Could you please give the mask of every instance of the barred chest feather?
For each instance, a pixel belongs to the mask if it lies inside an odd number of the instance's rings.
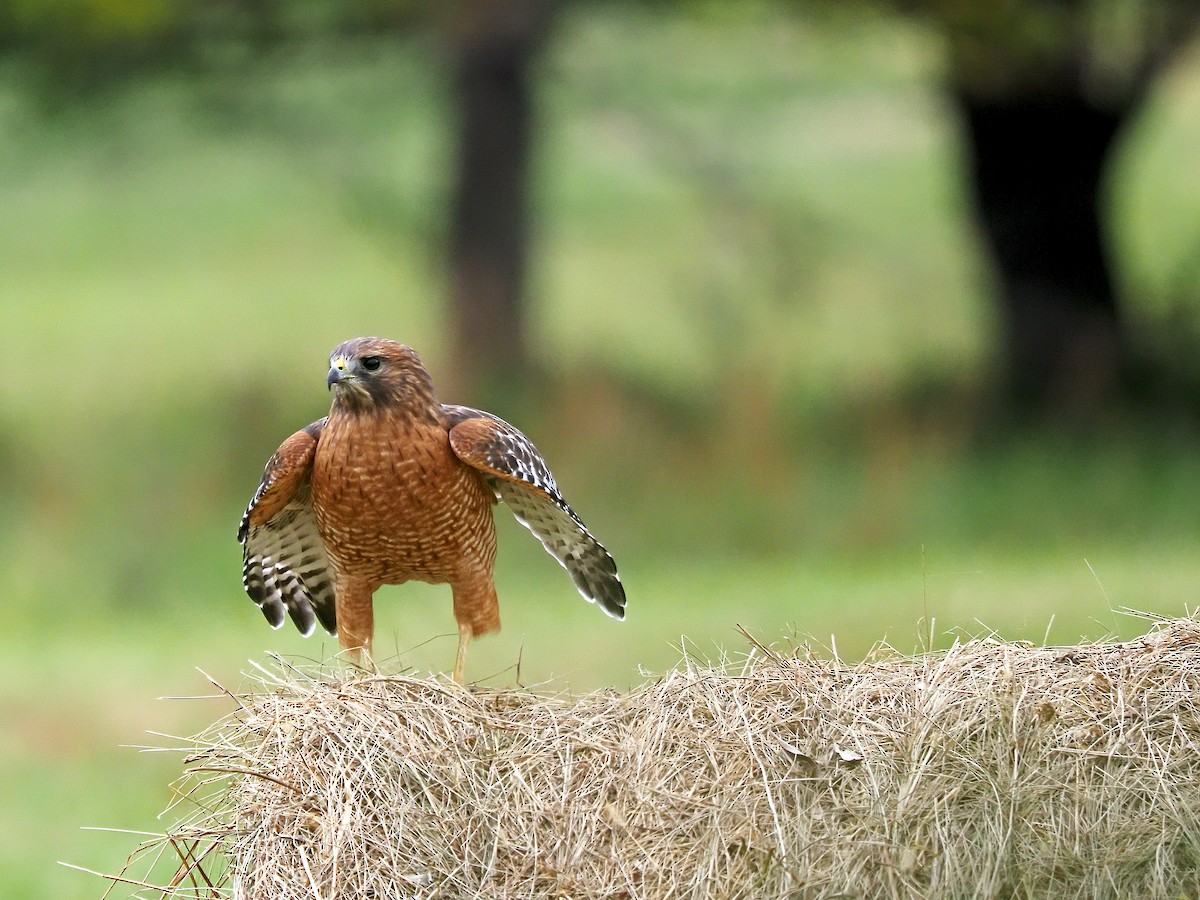
[[[347,577],[379,584],[394,584],[412,580],[442,583],[470,575],[491,574],[496,548],[491,508],[493,496],[478,474],[462,463],[451,450],[447,430],[438,423],[372,415],[332,414],[316,448],[311,481],[315,521],[336,570]]]

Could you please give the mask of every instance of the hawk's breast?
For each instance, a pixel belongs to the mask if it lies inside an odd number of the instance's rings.
[[[317,446],[312,477],[313,502],[318,528],[335,569],[345,576],[381,584],[416,580],[442,583],[470,572],[491,571],[495,553],[495,536],[491,510],[492,496],[480,477],[454,456],[446,430],[435,423],[397,421],[369,415],[331,416]]]

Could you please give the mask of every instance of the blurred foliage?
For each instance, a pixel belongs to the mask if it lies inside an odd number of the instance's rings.
[[[1149,80],[1191,36],[1200,17],[1200,9],[1190,0],[1001,0],[982,4],[961,0],[897,0],[892,6],[926,16],[948,40],[949,74],[961,88],[978,95],[1011,96],[1062,80],[1077,84],[1097,103],[1124,102],[1143,92]]]
[[[286,43],[310,43],[328,46],[357,35],[402,33],[428,18],[435,4],[416,0],[214,0],[13,0],[0,15],[0,49],[22,57],[38,77],[46,98],[69,103],[131,75],[164,70],[187,71],[225,69],[246,65],[264,51]]]
[[[13,0],[0,11],[0,51],[21,57],[40,75],[47,94],[61,102],[88,93],[134,73],[158,70],[226,69],[246,65],[271,48],[285,45],[330,47],[372,35],[469,34],[476,27],[502,28],[507,5],[515,17],[523,6],[587,7],[585,0],[503,0],[439,3],[428,0],[38,0]],[[1099,103],[1142,94],[1150,79],[1194,33],[1200,12],[1191,0],[1006,0],[990,4],[955,0],[871,0],[850,9],[818,0],[736,4],[663,1],[628,5],[622,15],[687,15],[712,27],[745,18],[747,8],[775,18],[790,13],[817,22],[857,16],[870,6],[922,19],[945,39],[949,57],[945,73],[964,89],[980,94],[1003,95],[1066,78],[1079,83]]]

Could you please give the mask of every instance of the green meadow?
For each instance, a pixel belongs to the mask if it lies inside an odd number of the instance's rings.
[[[530,327],[544,384],[522,409],[493,409],[535,438],[575,508],[618,560],[629,595],[628,621],[614,624],[578,598],[566,575],[501,507],[498,584],[505,630],[473,645],[467,676],[494,685],[623,689],[691,657],[741,659],[751,648],[739,627],[764,643],[804,643],[855,660],[882,641],[905,653],[974,636],[1066,643],[1145,631],[1130,609],[1181,616],[1200,598],[1200,456],[1189,424],[1162,420],[1023,432],[986,427],[993,319],[987,265],[971,231],[957,123],[937,88],[938,43],[925,33],[882,19],[783,23],[763,13],[693,21],[591,11],[565,21],[540,69]],[[173,746],[232,708],[228,699],[178,699],[238,688],[253,659],[325,660],[337,650],[331,638],[271,631],[241,590],[236,525],[271,452],[288,433],[326,412],[325,354],[355,334],[385,334],[418,347],[438,382],[453,383],[439,251],[452,152],[444,72],[429,46],[366,42],[355,50],[263,59],[250,78],[166,75],[98,92],[81,105],[44,104],[11,61],[0,83],[0,522],[4,652],[0,658],[0,895],[100,896],[105,882],[57,863],[116,872],[140,838],[104,829],[156,830],[183,755],[138,749]],[[1200,189],[1193,162],[1200,135],[1200,64],[1193,54],[1169,73],[1122,144],[1111,187],[1114,244],[1135,330],[1151,351],[1195,332]],[[377,648],[385,671],[447,672],[456,639],[447,588],[408,584],[377,595]]]

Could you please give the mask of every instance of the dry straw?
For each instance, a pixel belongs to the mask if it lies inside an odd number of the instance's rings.
[[[1200,621],[1163,621],[1137,641],[1050,649],[983,639],[911,658],[883,649],[856,666],[817,658],[802,649],[786,656],[756,651],[739,669],[685,666],[629,692],[552,697],[519,690],[464,690],[440,680],[301,671],[277,660],[191,748],[183,793],[193,812],[166,835],[139,848],[121,879],[154,852],[182,860],[172,886],[143,890],[155,897],[337,898],[510,897],[550,898],[969,897],[1196,897],[1200,885]]]

